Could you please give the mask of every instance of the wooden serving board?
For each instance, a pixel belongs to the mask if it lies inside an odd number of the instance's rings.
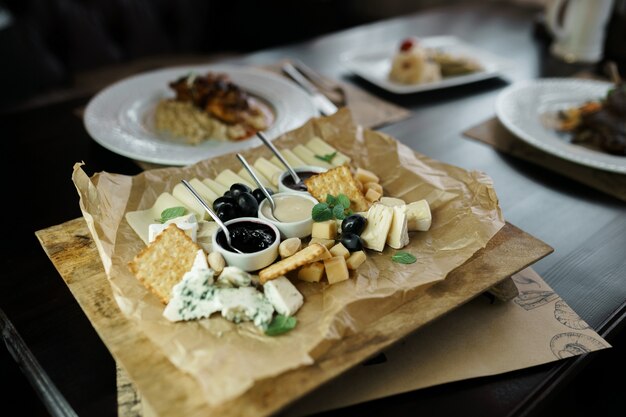
[[[464,264],[453,271],[444,280],[421,290],[418,296],[373,323],[362,332],[348,336],[325,353],[314,363],[256,383],[252,388],[241,396],[218,407],[210,407],[204,400],[196,380],[178,369],[121,313],[115,301],[96,248],[86,224],[82,217],[35,232],[45,251],[116,361],[127,373],[149,408],[158,416],[265,416],[276,412],[286,405],[401,339],[422,326],[463,304],[553,251],[550,246],[508,223],[490,240],[486,248],[478,252]]]

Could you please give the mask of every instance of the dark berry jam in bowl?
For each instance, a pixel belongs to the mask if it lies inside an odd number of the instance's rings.
[[[302,183],[301,185],[295,184],[294,180],[286,169],[279,177],[279,181],[278,188],[279,192],[297,192],[304,193],[308,194],[306,187]],[[308,178],[314,175],[327,171],[327,169],[322,167],[314,166],[302,166],[294,168],[294,170],[303,181]]]
[[[228,228],[230,232],[232,245],[243,252],[243,254],[235,252],[228,244],[225,238],[224,231],[218,228],[212,238],[212,250],[221,253],[228,266],[236,266],[246,271],[256,271],[269,265],[275,261],[278,255],[278,247],[280,243],[280,233],[277,227],[265,220],[253,217],[242,217],[230,220],[224,223]]]

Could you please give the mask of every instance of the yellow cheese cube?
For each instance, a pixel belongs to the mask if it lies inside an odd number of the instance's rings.
[[[346,263],[348,269],[351,270],[355,270],[366,260],[366,256],[364,251],[356,251],[351,254],[349,258],[347,258]]]
[[[358,167],[360,168],[357,168],[354,176],[356,180],[364,184],[371,182],[379,183],[380,181],[378,176],[372,172],[368,170]]]
[[[350,254],[349,250],[345,248],[345,247],[342,243],[338,243],[331,248],[329,249],[330,253],[334,256],[342,256],[347,259],[350,255]]]
[[[318,282],[322,279],[325,270],[323,262],[318,261],[302,266],[299,270],[297,275],[298,279],[309,282]]]
[[[378,192],[372,188],[369,188],[365,194],[365,198],[369,201],[371,202],[375,202],[379,200],[382,194]]]
[[[320,244],[328,249],[329,249],[335,245],[335,241],[334,239],[314,238],[316,237],[310,239],[309,245],[316,243]]]
[[[335,256],[323,261],[327,279],[330,284],[333,284],[347,280],[349,277],[349,272],[347,267],[345,258],[342,256]]]
[[[335,239],[337,232],[337,225],[335,220],[330,220],[322,222],[314,222],[312,228],[311,236],[314,238],[331,239]]]
[[[375,182],[370,182],[363,184],[364,188],[366,191],[370,189],[372,189],[381,195],[383,194],[383,189],[381,185],[379,183]]]

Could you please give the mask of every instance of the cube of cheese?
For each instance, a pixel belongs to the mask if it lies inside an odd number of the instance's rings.
[[[347,280],[349,277],[349,272],[347,267],[345,258],[342,256],[335,256],[323,261],[328,282],[331,284],[333,284]]]
[[[404,200],[398,198],[390,197],[381,197],[379,201],[380,203],[390,207],[397,206],[405,205],[406,204]]]
[[[332,255],[333,256],[342,256],[347,259],[350,255],[350,254],[349,250],[341,243],[339,243],[330,248],[329,251]]]
[[[367,215],[367,224],[360,237],[367,248],[382,252],[384,248],[386,240],[390,230],[393,217],[393,208],[384,205],[379,203],[375,203],[369,208]]]
[[[331,219],[323,222],[314,222],[312,228],[311,236],[314,238],[331,239],[335,239],[337,232],[337,225],[335,221]]]
[[[335,245],[335,240],[333,239],[329,239],[313,237],[310,241],[309,244],[310,245],[315,243],[319,243],[320,244],[328,249],[329,249]]]
[[[379,183],[380,181],[379,177],[371,171],[358,167],[356,171],[354,176],[356,180],[364,184],[371,182]]]
[[[356,270],[366,259],[366,255],[364,251],[358,251],[354,252],[347,258],[346,263],[348,269],[351,270]]]
[[[407,205],[407,213],[408,231],[427,231],[430,229],[432,221],[432,216],[429,205],[427,200],[421,200],[414,202]]]
[[[393,216],[391,225],[386,242],[391,248],[399,249],[407,245],[409,241],[407,219],[407,205],[399,205],[393,207]]]
[[[378,193],[378,194],[383,195],[383,186],[376,182],[369,182],[364,184],[363,183],[364,188],[366,191],[367,193],[367,190],[372,189]]]
[[[263,284],[264,295],[278,313],[287,316],[293,316],[303,304],[303,296],[291,282],[284,275]]]
[[[324,274],[324,265],[322,261],[318,261],[303,266],[300,268],[297,275],[298,279],[309,282],[319,282],[322,278]]]
[[[379,200],[382,194],[378,192],[374,189],[372,188],[368,188],[365,194],[365,198],[369,201],[371,202],[375,202]]]

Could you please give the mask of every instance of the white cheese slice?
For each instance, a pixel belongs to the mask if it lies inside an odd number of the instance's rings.
[[[213,221],[209,222],[205,221],[198,222],[197,242],[207,254],[208,253],[212,252],[212,238],[215,233],[220,229],[219,225]]]
[[[272,190],[272,191],[276,191],[275,187],[271,183],[266,177],[257,170],[255,170],[255,174],[260,181],[263,186]],[[253,190],[258,187],[254,179],[250,173],[243,167],[237,174],[247,181],[254,184]]]
[[[387,236],[391,227],[391,223],[393,218],[393,208],[375,202],[369,209],[367,215],[367,224],[361,235],[364,244],[367,248],[382,252],[385,245]]]
[[[407,205],[407,209],[408,231],[427,231],[430,229],[432,221],[432,214],[427,200],[418,200],[420,201],[413,202]]]
[[[340,152],[322,139],[316,136],[314,137],[306,143],[306,147],[310,149],[315,154],[321,156],[336,153],[331,162],[332,165],[337,166],[345,164],[350,162],[351,160],[348,156]]]
[[[245,271],[237,267],[233,266],[226,266],[222,271],[219,276],[217,280],[218,283],[227,286],[243,287],[251,285],[251,275]]]
[[[206,220],[209,216],[208,212],[204,208],[198,201],[192,193],[182,183],[178,183],[173,189],[172,193],[175,198],[182,202],[187,209],[195,214],[199,220]]]
[[[165,192],[159,195],[153,206],[147,209],[129,212],[125,214],[125,217],[130,226],[146,245],[150,243],[149,236],[149,226],[160,219],[162,211],[168,208],[177,207],[185,207],[185,205],[179,200],[169,193]]]
[[[381,197],[379,201],[380,203],[390,207],[406,205],[405,201],[401,199],[392,197]]]
[[[189,214],[182,216],[169,220],[164,223],[160,223],[150,224],[148,231],[149,239],[149,243],[153,242],[157,235],[167,228],[170,224],[174,223],[178,228],[182,230],[195,242],[197,241],[198,224],[195,216],[193,213],[189,213]]]
[[[260,157],[253,163],[253,167],[259,171],[271,182],[273,186],[278,187],[278,180],[284,169],[278,167],[264,157]]]
[[[226,187],[231,188],[229,187],[236,183],[241,183],[246,185],[252,189],[256,188],[253,182],[249,182],[240,176],[230,169],[226,169],[219,173],[215,180],[216,181]]]
[[[303,304],[303,296],[291,282],[288,278],[282,276],[267,282],[263,285],[263,290],[266,297],[278,313],[287,316],[293,316]]]
[[[217,198],[221,196],[216,193],[201,181],[197,178],[192,178],[189,182],[205,201],[211,206]],[[210,216],[207,220],[213,220]]]
[[[202,179],[203,185],[204,184],[213,191],[219,196],[223,196],[224,193],[229,190],[229,187],[227,187],[210,178],[204,178],[206,179]]]
[[[398,205],[392,207],[393,213],[392,221],[389,233],[386,242],[389,246],[395,249],[401,249],[409,243],[408,227],[407,222],[407,205]]]
[[[315,157],[316,154],[308,148],[301,144],[296,146],[292,150],[296,155],[308,165],[317,166],[329,169],[334,166],[320,159]]]
[[[307,164],[298,157],[294,152],[289,149],[281,149],[280,152],[284,159],[289,163],[292,168],[306,166]],[[287,169],[286,168],[279,159],[275,156],[273,156],[270,161],[278,167],[283,170]]]

